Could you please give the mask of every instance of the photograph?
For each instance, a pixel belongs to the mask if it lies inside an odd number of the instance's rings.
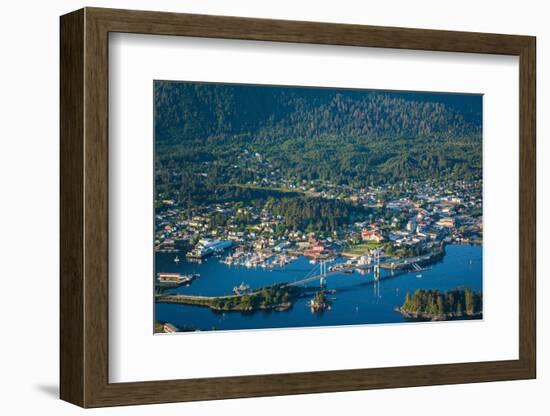
[[[475,94],[235,84],[154,80],[154,333],[240,330],[467,320],[482,319],[483,229],[482,94]]]
[[[528,0],[504,6],[495,0],[443,7],[436,0],[383,2],[215,1],[30,1],[6,2],[3,9],[2,122],[2,249],[4,335],[1,345],[2,396],[0,415],[111,416],[180,415],[207,416],[281,415],[362,416],[367,413],[404,416],[545,415],[549,406],[550,360],[543,357],[550,343],[550,283],[550,219],[550,144],[544,140],[540,102],[550,103],[550,26],[543,2]]]

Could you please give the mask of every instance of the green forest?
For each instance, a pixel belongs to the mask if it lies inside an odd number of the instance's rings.
[[[450,106],[436,100],[442,96],[449,99],[449,94],[392,93],[363,90],[350,90],[319,88],[306,88],[155,81],[155,134],[158,143],[178,143],[222,135],[253,134],[255,140],[270,141],[274,138],[302,137],[307,138],[329,135],[370,138],[428,137],[452,139],[474,137],[481,132],[481,109],[474,106]],[[463,101],[468,99],[472,102],[480,101],[478,97],[463,96]]]
[[[214,84],[184,82],[154,81],[155,184],[157,200],[172,199],[182,207],[240,201],[262,206],[270,197],[281,201],[273,206],[275,212],[295,212],[300,214],[284,218],[290,227],[312,227],[316,229],[332,230],[349,214],[363,215],[352,206],[325,200],[316,201],[297,187],[302,184],[323,183],[356,188],[419,180],[471,180],[481,178],[482,164],[481,97],[444,94],[381,92],[377,91]]]
[[[283,304],[287,304],[291,302],[302,293],[302,289],[294,286],[286,286],[282,284],[275,285],[263,288],[256,292],[249,294],[244,294],[237,297],[215,298],[211,303],[210,307],[217,310],[231,310],[250,311],[258,309],[273,309]]]
[[[285,228],[294,231],[298,230],[315,231],[335,231],[341,226],[349,222],[353,222],[354,218],[363,218],[368,211],[362,207],[336,200],[326,200],[318,198],[298,197],[296,198],[284,198],[276,200],[271,198],[266,205],[266,208],[275,215],[279,215],[283,216],[283,224]]]
[[[447,318],[479,315],[482,311],[482,294],[468,288],[464,289],[455,289],[441,293],[437,290],[416,290],[413,295],[407,292],[405,300],[400,310],[404,314],[409,315],[420,316],[432,318]]]
[[[162,302],[188,304],[209,307],[214,310],[225,311],[238,311],[247,312],[260,309],[276,309],[282,307],[289,307],[298,297],[304,293],[304,289],[297,286],[289,286],[285,284],[275,284],[257,290],[253,292],[239,295],[230,296],[208,297],[201,298],[189,297],[178,298],[174,297],[169,294],[157,297],[157,302]]]

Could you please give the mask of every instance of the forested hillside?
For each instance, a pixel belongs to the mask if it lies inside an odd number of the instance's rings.
[[[157,81],[154,86],[156,178],[157,190],[164,195],[177,195],[180,201],[198,202],[264,198],[262,187],[250,188],[241,185],[262,184],[280,188],[285,181],[320,181],[356,187],[407,180],[442,179],[477,179],[481,177],[482,150],[481,141],[481,96],[441,94],[378,92],[359,90],[234,85]]]
[[[214,84],[156,81],[155,86],[155,123],[156,141],[163,143],[175,143],[224,134],[240,134],[249,133],[265,137],[286,136],[313,136],[331,134],[377,138],[418,137],[463,138],[469,136],[480,136],[480,108],[455,108],[442,102],[446,99],[440,94],[390,93],[350,90]],[[473,103],[478,97],[472,97]]]

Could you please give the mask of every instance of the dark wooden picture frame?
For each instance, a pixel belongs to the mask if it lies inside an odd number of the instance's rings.
[[[60,325],[60,395],[62,399],[83,407],[91,407],[311,393],[524,379],[536,378],[536,172],[535,123],[536,101],[536,42],[534,37],[522,36],[396,28],[138,11],[85,8],[60,17],[60,58],[61,73],[60,110],[61,158]],[[355,46],[508,55],[518,56],[520,68],[519,137],[520,176],[519,237],[519,359],[515,360],[281,374],[125,383],[109,383],[108,372],[108,54],[108,34],[115,32]]]

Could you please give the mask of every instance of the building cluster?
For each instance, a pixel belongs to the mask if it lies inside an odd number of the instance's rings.
[[[190,208],[180,207],[174,199],[161,200],[161,207],[156,209],[155,224],[155,251],[175,251],[184,250],[191,257],[200,258],[222,251],[230,247],[239,248],[246,253],[279,253],[288,251],[316,258],[331,256],[351,246],[363,244],[397,248],[427,246],[446,241],[474,243],[482,241],[482,208],[481,181],[432,182],[407,182],[364,189],[355,189],[349,186],[339,186],[320,181],[299,184],[274,180],[268,185],[302,190],[304,194],[313,197],[344,200],[350,203],[363,206],[369,214],[363,221],[344,225],[332,233],[286,229],[283,216],[272,214],[268,209],[241,202],[225,202]],[[253,158],[262,157],[253,154]]]

